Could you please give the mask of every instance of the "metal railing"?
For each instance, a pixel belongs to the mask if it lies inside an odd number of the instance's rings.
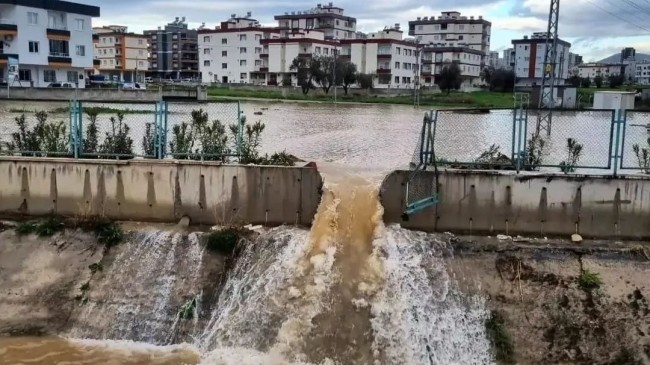
[[[430,113],[436,127],[435,139],[436,159],[430,162],[440,168],[510,170],[518,173],[539,171],[543,172],[580,173],[584,174],[593,173],[612,175],[639,172],[650,174],[650,112],[638,111],[591,110],[585,111],[554,111],[554,130],[550,136],[536,133],[537,111],[522,109],[509,109],[488,111],[474,110],[440,110]],[[421,142],[416,149],[413,164],[420,164]]]

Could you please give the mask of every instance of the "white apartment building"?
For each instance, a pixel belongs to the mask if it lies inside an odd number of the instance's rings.
[[[515,62],[514,69],[517,82],[516,86],[531,87],[529,86],[541,85],[544,72],[544,61],[546,50],[547,35],[544,31],[543,33],[534,33],[530,38],[526,36],[522,39],[516,40],[512,40],[515,52]],[[570,60],[569,53],[571,43],[558,39],[556,59],[552,68],[556,76],[556,84],[563,85],[569,77],[570,71],[569,64]]]
[[[516,53],[514,48],[509,48],[503,51],[503,64],[504,68],[510,70],[514,70],[515,63]]]
[[[625,75],[625,71],[626,65],[619,63],[612,64],[596,63],[587,63],[578,66],[578,75],[582,78],[590,78],[592,82],[595,77],[600,76],[606,80],[609,76],[616,75]]]
[[[416,43],[403,40],[403,33],[397,24],[394,28],[387,28],[381,31],[368,34],[367,39],[345,40],[341,41],[340,57],[347,59],[356,65],[359,73],[371,74],[376,75],[374,82],[375,88],[412,88],[415,84],[417,72],[419,65],[417,47]]]
[[[237,17],[233,15],[230,19],[221,23],[220,27],[212,30],[206,29],[200,29],[198,34],[199,66],[202,82],[209,83],[248,83],[264,85],[270,80],[267,79],[269,68],[269,49],[267,44],[262,44],[262,40],[276,39],[280,37],[279,29],[261,27],[257,20],[250,18],[250,13],[243,17]]]
[[[275,16],[283,38],[289,34],[306,30],[317,30],[322,31],[326,40],[338,39],[340,40],[347,39],[353,39],[357,38],[356,26],[357,22],[356,18],[345,16],[344,9],[336,6],[331,1],[327,5],[317,4],[317,7],[304,11],[297,11],[286,12],[282,15]]]
[[[642,61],[636,63],[635,68],[635,83],[639,85],[650,85],[650,61]]]
[[[291,77],[292,85],[297,85],[297,74],[296,70],[291,70],[292,61],[299,57],[307,59],[311,59],[315,56],[322,55],[326,56],[333,55],[339,50],[340,44],[336,42],[325,40],[324,32],[312,30],[313,31],[305,30],[306,31],[290,34],[286,37],[262,40],[262,44],[268,46],[268,85],[278,85],[282,83],[284,77],[288,76]]]
[[[491,23],[480,16],[476,18],[473,16],[462,16],[460,12],[454,11],[442,12],[440,17],[418,17],[417,20],[409,22],[409,35],[416,37],[420,44],[425,46],[435,44],[441,44],[446,47],[467,47],[482,53],[481,65],[486,65],[490,47],[491,27]]]
[[[85,87],[84,70],[93,68],[93,45],[92,18],[100,15],[99,7],[57,0],[40,1],[24,0],[11,0],[0,4],[0,56],[0,66],[4,80],[14,87],[45,87],[54,82],[72,82],[81,88]],[[18,77],[14,80],[8,80],[8,64],[17,60],[18,68]]]
[[[440,45],[438,46],[422,48],[422,68],[421,70],[422,84],[426,86],[432,86],[436,84],[436,80],[445,66],[453,62],[457,62],[461,70],[462,84],[463,87],[476,86],[480,83],[480,76],[482,69],[481,61],[484,54],[480,51],[466,47],[449,47]]]
[[[95,67],[98,73],[107,77],[107,79],[123,82],[143,82],[149,67],[148,37],[141,34],[129,33],[126,26],[113,25],[93,28],[94,34],[94,56],[97,63]]]
[[[500,64],[500,61],[499,52],[494,51],[490,51],[488,56],[488,60],[487,64],[491,67],[496,68],[498,68]]]

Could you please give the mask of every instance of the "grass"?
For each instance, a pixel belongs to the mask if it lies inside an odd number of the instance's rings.
[[[77,221],[75,225],[76,227],[88,232],[92,232],[96,235],[98,242],[104,244],[108,249],[118,244],[122,241],[124,234],[120,226],[116,223],[106,218],[100,217],[93,217]]]
[[[19,235],[21,236],[23,235],[27,235],[35,233],[38,226],[36,223],[32,222],[22,222],[15,228],[15,232]]]
[[[480,108],[509,108],[514,105],[513,94],[509,92],[505,93],[484,91],[466,93],[462,92],[443,93],[420,95],[420,105],[426,106]],[[306,95],[294,90],[287,91],[284,95],[280,89],[259,90],[231,89],[212,87],[208,89],[208,96],[212,98],[226,97],[241,98],[305,101],[324,102],[333,102],[333,94],[326,95],[314,90]],[[349,95],[337,95],[337,102],[381,104],[392,104],[413,105],[413,96],[389,96],[365,95],[365,91],[351,90]]]
[[[236,256],[238,252],[238,245],[241,238],[241,230],[234,228],[226,228],[221,230],[213,232],[207,235],[206,244],[207,249],[212,252],[228,256]]]
[[[485,324],[488,338],[490,341],[498,364],[514,364],[516,363],[515,359],[514,346],[512,339],[506,330],[504,317],[498,311],[492,311],[490,317]]]
[[[65,228],[65,224],[61,218],[54,216],[46,219],[46,220],[39,222],[24,222],[18,225],[15,230],[18,235],[24,235],[35,234],[41,237],[50,237],[57,233],[61,231]]]
[[[579,286],[585,291],[589,291],[597,289],[602,285],[602,280],[599,274],[591,272],[588,270],[583,270],[580,275],[578,279]]]

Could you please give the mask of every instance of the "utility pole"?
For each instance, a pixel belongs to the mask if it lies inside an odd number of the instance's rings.
[[[414,92],[414,106],[415,108],[419,107],[420,103],[420,49],[419,40],[416,40],[416,51],[415,49],[416,57],[416,66],[414,71],[415,75]]]
[[[545,131],[549,137],[551,133],[553,108],[555,107],[555,90],[557,62],[558,29],[560,0],[550,0],[550,8],[546,38],[544,64],[542,72],[542,83],[540,87],[539,110],[539,114],[536,129],[536,135],[540,137],[541,131]]]

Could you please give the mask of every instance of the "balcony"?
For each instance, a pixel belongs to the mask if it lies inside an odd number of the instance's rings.
[[[58,28],[63,28],[65,27],[60,27],[56,28],[48,27],[46,30],[47,38],[49,39],[62,40],[69,40],[70,38],[70,31],[66,29],[60,29]]]
[[[380,68],[378,69],[377,70],[377,74],[391,74],[392,72],[393,71],[389,68]]]
[[[13,20],[9,19],[0,19],[0,35],[16,35],[17,33],[17,26]]]
[[[310,53],[298,53],[298,57],[301,58],[311,58],[312,56],[312,54]]]
[[[265,52],[259,54],[260,59],[261,58],[268,58],[269,56],[268,52],[264,53]]]
[[[378,53],[377,56],[378,59],[390,59],[392,58],[392,54],[388,53]]]
[[[61,65],[70,66],[72,62],[72,60],[69,54],[68,53],[50,52],[49,56],[48,57],[48,63],[51,65]]]

